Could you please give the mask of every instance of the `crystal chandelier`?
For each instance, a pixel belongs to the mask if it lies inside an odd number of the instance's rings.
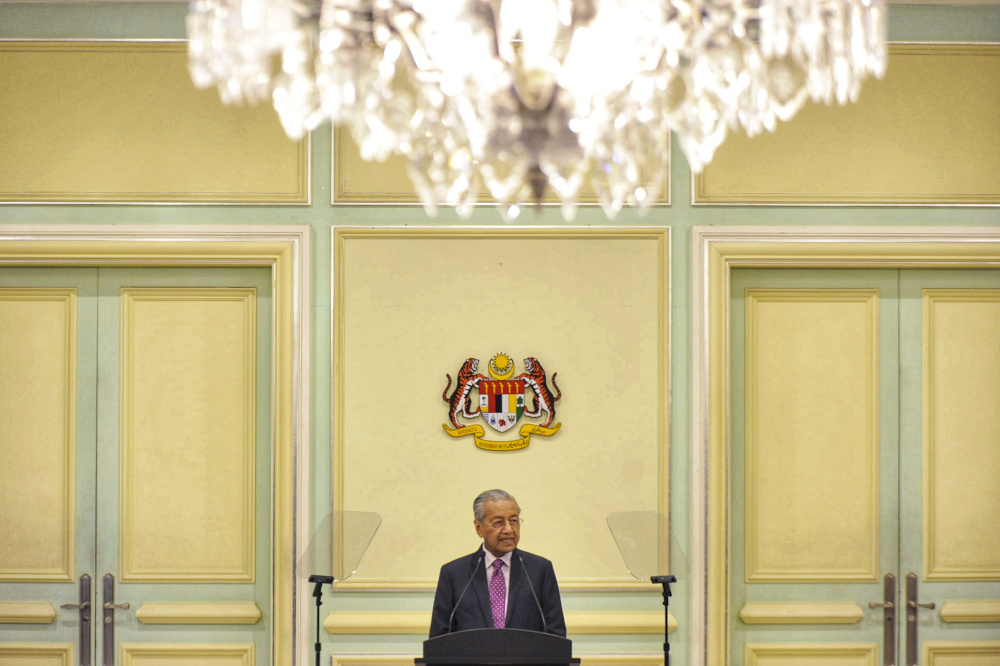
[[[656,201],[667,175],[670,132],[674,132],[693,171],[699,173],[730,130],[741,129],[751,136],[791,118],[807,100],[844,103],[856,100],[866,75],[883,76],[886,62],[884,0],[194,0],[188,16],[189,70],[198,88],[217,87],[225,104],[272,101],[288,136],[298,139],[327,120],[348,127],[365,160],[385,160],[392,152],[404,155],[417,192],[429,215],[445,204],[468,217],[482,189],[495,199],[508,219],[515,218],[523,203],[540,201],[546,189],[556,193],[566,219],[573,218],[581,186],[589,181],[609,218],[626,205],[643,208]]]

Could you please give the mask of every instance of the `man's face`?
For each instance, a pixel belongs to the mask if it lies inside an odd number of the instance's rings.
[[[474,520],[477,533],[484,541],[485,547],[490,553],[499,558],[506,553],[513,551],[519,542],[519,508],[516,503],[510,500],[488,501],[484,506],[484,521]]]

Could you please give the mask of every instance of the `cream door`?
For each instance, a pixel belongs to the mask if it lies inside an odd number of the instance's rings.
[[[901,485],[900,514],[901,603],[906,603],[906,577],[911,575],[917,603],[935,606],[931,608],[908,606],[899,621],[902,645],[906,644],[908,617],[918,639],[909,649],[922,666],[1000,666],[1000,271],[901,271],[900,282],[901,377],[900,410]],[[900,663],[906,664],[906,649],[900,649]]]
[[[735,270],[732,283],[732,425],[731,534],[732,655],[734,664],[848,666],[900,664],[997,666],[1000,662],[999,624],[970,623],[973,611],[990,611],[989,600],[1000,600],[996,560],[1000,553],[1000,532],[990,518],[1000,511],[996,414],[1000,387],[997,356],[1000,351],[1000,311],[993,288],[1000,286],[997,272],[858,270]],[[938,601],[935,609],[907,606],[907,578],[919,603],[931,603],[930,594],[952,594],[953,622]],[[927,570],[927,552],[953,557],[950,570]],[[980,378],[962,389],[980,397],[969,401],[955,392],[958,384]],[[943,281],[960,292],[926,290]],[[957,452],[934,440],[966,447]],[[930,430],[921,414],[934,416]]]
[[[3,269],[3,288],[14,279],[57,284],[80,272],[91,275],[75,297],[77,356],[90,373],[77,372],[76,431],[77,447],[70,447],[68,466],[77,469],[68,483],[85,502],[76,502],[77,519],[62,532],[80,543],[71,582],[34,581],[5,589],[3,596],[24,604],[49,604],[57,613],[46,625],[0,625],[0,665],[6,648],[16,664],[71,663],[157,665],[269,663],[270,603],[269,502],[270,276],[267,270],[245,269]],[[38,497],[7,513],[26,534],[51,511]],[[77,602],[79,577],[87,573],[92,580],[90,632],[81,623],[82,611],[60,607]],[[32,395],[24,386],[48,386],[45,378],[33,378],[38,363],[18,365],[19,380],[4,388],[13,396]],[[18,352],[46,356],[26,330],[11,330],[6,339]],[[35,447],[29,437],[0,439],[3,459],[17,459]],[[32,429],[39,420],[22,414],[22,431]],[[56,505],[49,490],[35,493]]]
[[[60,609],[60,605],[80,603],[80,576],[94,577],[96,538],[96,479],[97,363],[97,269],[63,269],[59,271],[2,268],[0,272],[0,666],[66,666],[79,662],[79,612]]]

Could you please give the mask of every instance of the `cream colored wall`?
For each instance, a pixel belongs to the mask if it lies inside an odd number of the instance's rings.
[[[501,486],[517,496],[524,513],[520,547],[552,558],[564,588],[595,589],[634,586],[604,520],[610,511],[668,511],[668,437],[667,400],[668,296],[665,288],[670,234],[663,229],[486,232],[482,230],[379,232],[337,228],[335,233],[335,338],[334,407],[335,508],[382,512],[382,529],[355,575],[341,586],[346,589],[433,589],[443,557],[450,559],[472,551],[478,540],[472,526],[471,500],[484,489]],[[491,356],[500,352],[510,353],[519,374],[525,357],[537,357],[561,393],[552,427],[563,426],[552,435],[532,435],[526,449],[495,452],[475,447],[472,437],[450,437],[441,426],[452,427],[442,394],[467,357],[479,357],[484,376]],[[570,488],[587,494],[587,502],[576,502]],[[398,567],[400,551],[408,553],[405,571]],[[493,431],[485,439],[511,439]]]
[[[308,225],[312,237],[309,311],[312,346],[306,350],[309,394],[304,404],[282,404],[278,417],[286,420],[295,409],[308,410],[311,424],[298,440],[299,451],[310,465],[301,467],[300,507],[308,501],[315,524],[333,504],[335,422],[333,418],[332,298],[335,286],[332,281],[333,226],[391,227],[486,227],[498,232],[507,229],[493,208],[476,209],[471,220],[463,223],[447,210],[431,221],[416,207],[329,206],[334,177],[330,130],[324,127],[313,134],[306,188],[311,195],[310,205],[279,207],[264,205],[48,205],[42,202],[0,207],[0,233],[15,225],[87,224],[113,231],[121,225],[164,226],[187,225]],[[695,409],[704,389],[697,360],[709,341],[706,330],[691,326],[705,304],[696,297],[701,272],[692,277],[693,228],[700,225],[768,225],[777,229],[798,225],[820,230],[839,225],[875,227],[888,231],[901,226],[937,228],[1000,226],[1000,211],[994,207],[956,205],[876,208],[790,207],[739,204],[723,208],[692,205],[692,176],[680,153],[675,150],[671,170],[671,206],[655,209],[643,219],[625,210],[613,226],[671,227],[672,244],[668,272],[672,339],[665,359],[671,372],[667,434],[671,447],[669,479],[672,518],[683,543],[694,558],[715,558],[714,543],[703,549],[697,543],[706,528],[700,521],[706,505],[700,482],[709,474],[698,462],[699,444],[709,439],[710,412]],[[36,6],[0,5],[0,38],[183,38],[184,4],[134,4]],[[1000,10],[994,6],[922,7],[895,5],[890,9],[890,37],[898,41],[954,40],[1000,42]],[[704,578],[678,584],[670,606],[680,625],[671,636],[672,653],[677,663],[703,659],[705,608],[697,592],[708,584]],[[324,610],[339,613],[427,612],[430,591],[372,593],[345,590],[325,597]],[[633,592],[566,591],[563,598],[569,612],[592,612],[613,616],[623,611],[654,614],[663,611],[657,590]],[[662,636],[654,632],[635,634],[610,627],[600,634],[574,634],[577,654],[639,654],[644,662],[662,651]],[[416,654],[420,648],[420,635],[370,633],[323,635],[323,654]],[[523,212],[520,224],[530,227],[602,227],[610,224],[597,209],[583,208],[572,226],[565,224],[555,209]],[[300,606],[300,624],[307,636],[298,648],[300,663],[310,660],[310,599]],[[61,154],[79,150],[79,135],[62,133],[44,143]],[[277,550],[287,568],[292,539],[283,533]],[[587,493],[574,486],[562,488],[567,496],[585,503]],[[595,358],[604,358],[602,349],[590,349]],[[443,535],[464,544],[462,535]],[[277,510],[292,503],[284,496]],[[471,498],[455,499],[463,507]],[[102,164],[113,168],[113,157]]]

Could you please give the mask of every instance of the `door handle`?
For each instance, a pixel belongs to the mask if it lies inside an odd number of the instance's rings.
[[[84,574],[80,576],[79,589],[79,603],[73,604],[62,604],[61,608],[67,610],[78,610],[80,622],[79,632],[80,666],[91,666],[91,620],[92,614],[91,601],[91,579],[88,574]]]
[[[895,666],[896,641],[896,578],[891,572],[884,576],[883,597],[883,602],[869,602],[869,608],[883,608],[883,666]]]
[[[918,580],[917,575],[911,572],[907,574],[906,585],[907,630],[906,647],[906,666],[918,666],[918,620],[917,613],[919,608],[933,609],[937,606],[933,602],[923,603],[918,602],[917,590]]]
[[[114,613],[116,609],[127,609],[131,606],[127,602],[115,604],[115,580],[113,574],[106,574],[103,579],[103,630],[102,634],[103,640],[103,655],[102,666],[114,666],[115,652],[114,625]]]

